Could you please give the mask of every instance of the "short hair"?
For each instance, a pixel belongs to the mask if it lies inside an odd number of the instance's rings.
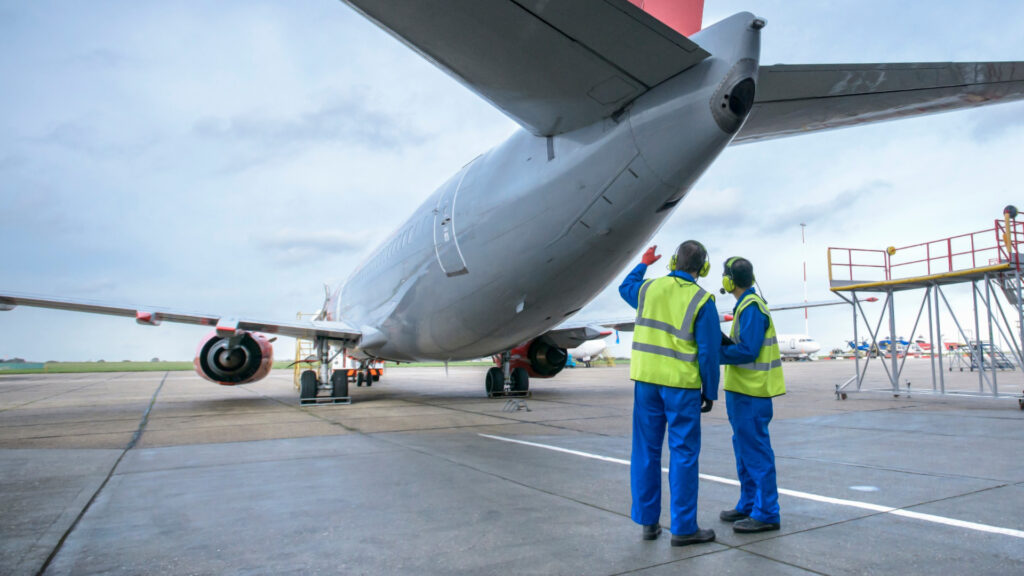
[[[741,257],[734,259],[730,267],[731,276],[735,285],[739,288],[745,289],[751,287],[754,282],[753,264],[748,260]]]
[[[676,269],[695,275],[699,273],[707,259],[707,251],[701,243],[695,240],[687,240],[678,247],[676,255]]]

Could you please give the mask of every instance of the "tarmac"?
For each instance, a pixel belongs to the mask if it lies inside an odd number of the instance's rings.
[[[782,530],[752,535],[735,534],[717,515],[736,503],[735,467],[724,401],[703,418],[699,523],[717,532],[716,543],[671,548],[667,531],[657,541],[641,541],[639,527],[630,520],[629,467],[632,395],[627,367],[568,369],[552,380],[534,380],[524,409],[506,413],[504,400],[484,398],[484,366],[456,368],[390,368],[373,388],[352,388],[352,405],[299,406],[290,371],[275,371],[264,382],[223,388],[185,372],[0,376],[0,574],[681,574],[1024,574],[1024,415],[1014,398],[928,397],[928,361],[908,361],[911,391],[854,394],[838,401],[833,389],[853,373],[852,360],[784,364],[789,394],[776,400],[771,434],[777,460]],[[1019,371],[999,373],[1000,390],[1020,393],[1024,378]],[[976,374],[948,374],[966,389],[977,389]],[[880,388],[885,375],[878,367],[866,386]],[[667,478],[661,524],[669,524]]]

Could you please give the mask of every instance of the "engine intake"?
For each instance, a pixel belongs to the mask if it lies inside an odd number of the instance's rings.
[[[568,357],[567,351],[548,342],[542,338],[538,338],[522,345],[510,351],[511,368],[521,367],[525,368],[531,377],[540,378],[547,378],[555,376],[565,367]],[[495,357],[496,363],[500,364],[500,357]]]
[[[195,371],[204,378],[222,385],[234,385],[254,382],[267,376],[272,368],[273,354],[271,342],[262,334],[243,332],[230,337],[221,336],[215,331],[200,342],[194,362]]]

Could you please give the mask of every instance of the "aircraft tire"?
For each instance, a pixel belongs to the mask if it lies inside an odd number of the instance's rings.
[[[365,375],[365,384],[368,388],[372,386],[374,381],[375,381],[371,374],[370,374],[368,370]]]
[[[347,375],[342,371],[336,371],[331,375],[332,389],[331,397],[336,398],[343,398],[348,396],[348,382]]]
[[[306,370],[301,373],[300,378],[300,399],[308,399],[315,398],[317,394],[317,375],[315,371],[311,370]]]
[[[357,372],[356,379],[356,383],[357,387],[361,387],[364,385],[365,381],[365,374],[362,372]]]
[[[372,381],[375,382],[379,382],[380,378],[380,375],[375,375],[373,376],[372,377]]]
[[[504,390],[504,376],[501,368],[493,367],[487,371],[486,376],[485,387],[486,391],[489,396],[502,394]]]
[[[526,369],[522,367],[516,367],[511,374],[511,389],[513,392],[524,393],[529,390],[529,375]]]

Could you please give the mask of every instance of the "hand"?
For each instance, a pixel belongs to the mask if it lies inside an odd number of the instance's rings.
[[[711,411],[713,407],[714,401],[710,400],[706,396],[702,395],[701,400],[702,400],[701,405],[701,413],[707,413]]]
[[[647,249],[643,255],[641,261],[644,264],[649,266],[654,263],[661,258],[661,255],[655,254],[657,245],[653,245]]]

